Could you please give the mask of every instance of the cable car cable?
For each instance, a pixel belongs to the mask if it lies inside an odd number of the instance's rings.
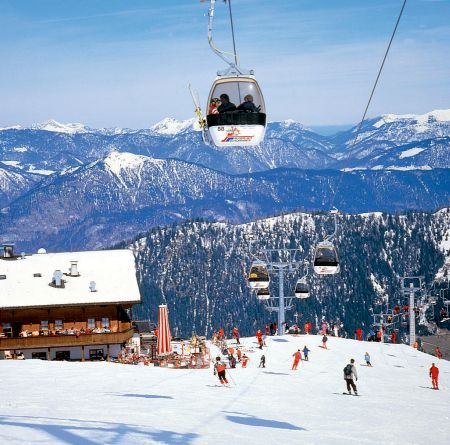
[[[356,134],[350,149],[354,147],[357,141],[361,129],[369,108],[372,99],[377,86],[388,55],[395,36],[407,2],[407,0],[403,0],[403,3],[390,39],[386,50],[380,67],[369,98],[365,108],[363,116],[357,128]],[[344,170],[342,169],[340,177],[331,202],[331,208],[333,208],[335,198],[340,187],[343,178]]]
[[[238,65],[238,61],[236,49],[235,36],[234,31],[233,18],[231,6],[231,0],[228,0],[229,12],[230,18],[231,29],[233,45],[233,49],[235,61],[236,65]]]

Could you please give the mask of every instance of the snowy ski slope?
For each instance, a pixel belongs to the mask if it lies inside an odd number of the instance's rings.
[[[269,337],[265,350],[267,369],[257,368],[261,353],[253,339],[241,339],[250,358],[248,369],[237,368],[230,371],[233,382],[229,388],[219,386],[211,370],[181,370],[102,363],[74,363],[35,361],[0,361],[0,443],[17,444],[85,445],[104,444],[177,444],[181,445],[208,444],[220,445],[261,444],[432,444],[450,444],[450,363],[416,351],[408,346],[368,343],[330,337],[327,351],[320,348],[321,336]],[[344,395],[343,368],[351,357],[356,359],[360,397]],[[309,362],[303,362],[297,371],[290,371],[293,353],[306,344],[311,351]],[[431,391],[428,370],[434,360],[440,368],[440,391]],[[373,368],[362,366],[366,350],[371,356]]]

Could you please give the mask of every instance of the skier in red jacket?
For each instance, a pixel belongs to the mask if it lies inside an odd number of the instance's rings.
[[[297,368],[298,364],[301,359],[301,353],[299,349],[298,351],[293,354],[294,360],[292,367],[292,370],[297,370]]]
[[[232,332],[233,336],[235,339],[238,345],[239,343],[240,345],[240,335],[237,327],[235,327],[237,326],[233,327]]]
[[[397,335],[395,331],[393,331],[391,335],[391,340],[393,344],[396,344],[396,341]]]
[[[442,355],[443,356],[439,346],[438,345],[435,349],[435,354],[438,359],[442,359]]]
[[[362,341],[362,328],[358,327],[356,330],[357,337],[358,341]]]
[[[429,374],[432,380],[432,383],[433,389],[438,390],[438,382],[439,370],[435,365],[433,362],[432,365],[429,371]]]
[[[219,356],[218,356],[214,365],[214,375],[218,375],[219,380],[221,384],[228,384],[228,381],[226,377],[226,364],[222,361],[221,360]]]
[[[261,330],[259,330],[256,332],[256,336],[259,346],[259,348],[262,349],[263,345],[263,338]]]

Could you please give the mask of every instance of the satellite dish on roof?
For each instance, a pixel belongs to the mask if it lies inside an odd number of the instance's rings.
[[[42,248],[39,248],[37,252],[39,254],[45,254],[47,253],[46,249]]]

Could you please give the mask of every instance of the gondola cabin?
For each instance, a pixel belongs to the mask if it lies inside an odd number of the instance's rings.
[[[207,104],[207,127],[212,143],[218,147],[249,146],[255,146],[263,142],[266,125],[266,115],[264,99],[258,83],[253,75],[235,75],[231,76],[221,76],[217,77],[211,88]]]
[[[267,266],[264,262],[260,261],[256,261],[252,263],[248,277],[248,284],[250,288],[255,289],[263,289],[269,287],[270,279],[268,271]]]
[[[303,279],[299,279],[296,284],[295,289],[295,297],[300,299],[304,299],[309,297],[310,296],[309,291],[309,287],[305,280]]]
[[[259,289],[258,289],[256,294],[258,300],[266,300],[270,299],[270,292],[268,286],[267,288]]]
[[[335,247],[331,242],[327,241],[323,241],[318,244],[316,248],[314,260],[314,270],[316,274],[323,275],[331,275],[339,273],[340,269],[337,251]]]

